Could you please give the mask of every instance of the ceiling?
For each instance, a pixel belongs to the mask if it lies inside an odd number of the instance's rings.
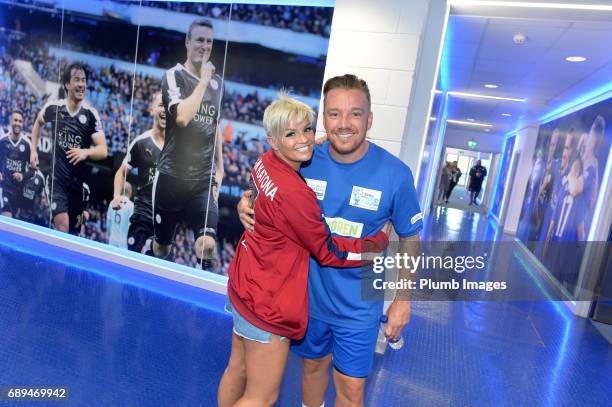
[[[524,9],[513,8],[504,15],[500,8],[482,7],[456,7],[451,9],[438,82],[439,89],[513,98],[526,98],[527,102],[517,102],[449,96],[447,118],[465,121],[469,118],[478,122],[494,125],[489,130],[491,134],[504,134],[537,122],[544,116],[563,106],[603,87],[612,88],[612,11],[583,11]],[[483,133],[484,128],[448,123],[448,129],[474,130]],[[565,57],[577,55],[586,57],[587,61],[578,63],[566,62]],[[513,37],[517,34],[522,34],[527,38],[523,44],[514,44]],[[496,89],[484,88],[485,83],[499,85]],[[502,113],[512,115],[505,118]]]

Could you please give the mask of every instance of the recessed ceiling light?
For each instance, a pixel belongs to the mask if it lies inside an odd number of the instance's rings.
[[[467,118],[467,121],[471,122],[475,122],[475,119],[473,118]]]
[[[498,88],[498,85],[492,84],[485,84],[484,87],[494,89]]]
[[[505,117],[511,117],[512,115],[508,113],[502,113],[501,115]]]
[[[490,132],[490,129],[489,128],[485,128],[484,131],[486,132]]]
[[[518,102],[524,102],[528,99],[522,98],[516,98],[502,97],[485,95],[454,91],[451,91],[446,94],[453,96],[468,98],[480,98],[487,99],[502,100]]]
[[[570,56],[566,58],[566,61],[571,62],[582,62],[586,61],[586,58],[581,56]]]
[[[475,126],[486,127],[492,127],[492,125],[490,124],[481,123],[465,121],[455,120],[448,119],[447,122],[448,123],[458,124],[465,125]]]

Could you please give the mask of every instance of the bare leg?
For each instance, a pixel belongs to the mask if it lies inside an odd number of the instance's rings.
[[[243,396],[246,384],[246,368],[244,339],[232,332],[232,347],[230,359],[221,380],[218,391],[218,407],[231,407]]]
[[[172,245],[161,245],[155,241],[153,241],[153,245],[152,248],[154,256],[158,258],[165,258],[170,254],[172,247]]]
[[[304,359],[303,363],[302,386],[302,399],[304,404],[309,407],[318,407],[322,405],[324,401],[329,382],[329,368],[331,360],[331,354],[322,358],[316,359]]]
[[[56,230],[67,233],[69,232],[69,221],[68,214],[67,212],[63,212],[58,214],[53,217],[53,225]]]
[[[336,396],[335,407],[364,407],[364,393],[366,378],[358,378],[347,376],[334,369],[333,375],[336,392]]]
[[[234,406],[237,407],[263,407],[272,406],[278,398],[279,388],[283,376],[288,354],[290,341],[286,339],[281,341],[278,335],[273,335],[270,343],[265,344],[249,340],[244,340],[247,376],[246,387],[244,394]]]

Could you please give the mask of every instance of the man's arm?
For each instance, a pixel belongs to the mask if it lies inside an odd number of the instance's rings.
[[[254,219],[254,209],[250,205],[250,199],[252,195],[252,190],[248,190],[244,192],[242,197],[237,206],[237,210],[239,217],[240,221],[245,229],[246,230],[252,232],[254,231],[255,220]]]
[[[198,110],[204,97],[205,91],[212,77],[214,71],[214,67],[210,61],[205,64],[202,64],[200,72],[200,81],[190,96],[178,103],[177,108],[177,113],[176,122],[179,127],[186,127],[194,117]]]
[[[215,200],[219,201],[218,200],[219,194],[224,176],[223,148],[223,138],[219,127],[217,127],[216,136],[217,137],[215,155],[216,164],[215,175],[215,179],[217,183],[215,194]]]
[[[388,321],[385,334],[388,338],[395,339],[399,338],[404,328],[409,322],[411,314],[411,290],[405,289],[403,290],[397,290],[395,298],[387,311]],[[404,254],[410,257],[415,257],[419,255],[420,249],[420,244],[419,233],[412,236],[404,238],[400,238],[398,252],[402,258]],[[402,266],[398,271],[398,281],[404,280],[416,281],[416,271]],[[407,263],[412,264],[412,262]]]
[[[41,111],[38,115],[34,123],[31,133],[31,145],[32,143],[30,154],[30,166],[35,169],[38,168],[38,156],[37,149],[40,136],[40,129],[44,124],[44,120]]]
[[[124,187],[124,185],[127,173],[127,163],[123,162],[115,174],[114,179],[113,199],[111,202],[111,207],[114,209],[119,209],[121,205],[121,197]]]
[[[93,160],[102,160],[106,158],[108,154],[107,151],[106,139],[103,133],[99,133],[93,136],[93,142],[94,146],[86,149],[80,149],[74,148],[67,151],[66,155],[70,163],[74,165],[89,158]]]

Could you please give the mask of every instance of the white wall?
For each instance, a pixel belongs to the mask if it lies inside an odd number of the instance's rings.
[[[419,54],[421,34],[427,15],[429,2],[425,0],[383,0],[379,1],[365,0],[337,0],[335,8],[324,79],[347,73],[352,73],[366,80],[370,88],[374,118],[372,128],[368,134],[369,139],[385,148],[393,154],[399,157],[402,138],[406,124],[407,110],[411,97],[412,83]],[[322,116],[322,109],[320,109],[317,128],[323,133]],[[415,135],[421,143],[423,135]],[[416,167],[409,163],[414,171]]]
[[[497,153],[501,153],[503,148],[504,136],[502,135],[484,133],[479,130],[478,131],[460,130],[452,128],[447,128],[445,133],[444,144],[445,147],[452,147],[464,150],[468,148],[467,145],[468,140],[476,140],[478,144],[477,149],[479,151]]]
[[[491,161],[490,168],[488,168],[488,172],[486,182],[486,186],[485,191],[482,197],[482,202],[487,208],[491,208],[491,202],[492,195],[494,191],[494,184],[499,172],[499,165],[501,157],[501,154],[494,154]]]
[[[510,191],[510,197],[505,210],[507,215],[504,224],[504,231],[510,233],[515,234],[517,230],[520,214],[524,200],[527,183],[532,171],[533,165],[533,155],[535,150],[539,126],[524,128],[518,132],[515,144],[514,154],[520,153],[520,159],[516,171],[513,184]]]

